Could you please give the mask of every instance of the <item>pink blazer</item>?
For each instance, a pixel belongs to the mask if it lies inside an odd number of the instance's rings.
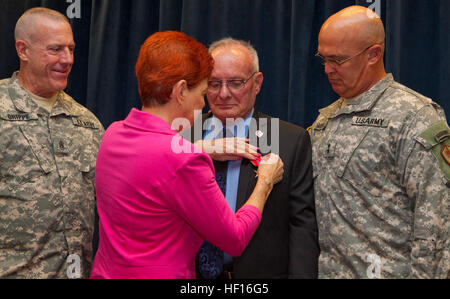
[[[261,221],[261,214],[255,206],[245,205],[235,215],[228,205],[216,182],[212,161],[206,153],[194,153],[194,145],[186,143],[193,153],[177,153],[172,150],[172,141],[179,141],[181,137],[163,120],[148,113],[133,109],[124,121],[114,123],[105,133],[99,150],[96,171],[97,206],[100,219],[99,231],[100,235],[99,248],[94,261],[91,278],[127,278],[190,279],[195,278],[195,256],[205,238],[209,241],[231,255],[238,256],[242,253]]]

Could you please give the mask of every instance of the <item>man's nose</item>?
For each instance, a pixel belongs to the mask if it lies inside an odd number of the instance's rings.
[[[73,51],[67,47],[62,51],[61,50],[60,57],[61,63],[66,64],[73,64],[74,60],[74,58]]]
[[[325,72],[327,74],[329,74],[335,72],[335,68],[331,67],[329,63],[327,61],[324,66]]]
[[[222,82],[219,92],[219,96],[222,98],[227,98],[231,96],[231,94],[229,88],[227,84],[227,82]]]

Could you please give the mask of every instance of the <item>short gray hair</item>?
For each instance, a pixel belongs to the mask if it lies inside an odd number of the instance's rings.
[[[251,44],[251,43],[246,41],[234,39],[230,37],[228,37],[217,41],[211,44],[209,48],[209,52],[211,53],[217,49],[220,48],[230,46],[234,46],[239,45],[245,48],[249,51],[253,58],[254,69],[255,73],[260,71],[259,60],[258,54],[256,50]]]
[[[34,29],[33,28],[35,20],[39,17],[43,17],[54,21],[61,22],[65,22],[71,25],[67,17],[61,13],[57,11],[50,9],[42,7],[36,7],[28,10],[22,15],[16,24],[15,31],[15,41],[26,38],[24,37],[30,38],[30,29]]]

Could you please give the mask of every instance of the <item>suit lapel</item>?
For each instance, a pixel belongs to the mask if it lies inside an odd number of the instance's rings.
[[[255,171],[257,168],[248,160],[243,160],[241,165],[239,177],[238,192],[237,191],[236,211],[240,209],[243,206],[250,196],[256,184]]]
[[[240,209],[245,203],[248,199],[252,193],[255,187],[257,180],[255,176],[257,168],[248,160],[243,160],[241,165],[240,172],[238,190],[237,197],[236,210]],[[251,144],[255,146],[260,147],[260,138],[256,137],[258,130],[264,133],[263,138],[269,138],[270,141],[270,126],[268,126],[269,120],[270,122],[270,117],[262,114],[255,109],[253,114],[253,118],[257,122],[252,121],[249,129],[249,137]],[[267,122],[261,122],[259,121],[264,118],[267,119]]]
[[[242,162],[240,169],[237,197],[236,206],[236,211],[240,209],[246,202],[254,190],[257,180],[255,176],[257,168],[250,161],[245,159]],[[271,120],[270,117],[261,113],[255,109],[253,116],[256,122],[252,121],[249,130],[249,138],[252,145],[260,147],[260,142],[270,140],[271,133],[269,124]],[[203,129],[205,121],[213,115],[209,113],[207,114],[202,114],[202,118],[197,121],[201,121],[202,130]],[[191,129],[191,138],[193,142],[197,141],[200,137],[194,134],[195,124]],[[256,135],[258,131],[264,132],[263,138],[258,138]],[[260,122],[261,119],[265,119],[268,121]],[[203,130],[200,139],[203,138]]]

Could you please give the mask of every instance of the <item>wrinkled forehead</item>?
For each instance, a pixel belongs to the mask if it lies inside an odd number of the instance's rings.
[[[32,27],[28,29],[28,35],[30,38],[30,42],[34,43],[43,44],[47,44],[54,43],[66,45],[74,45],[73,33],[70,24],[64,21],[57,21],[44,17],[39,18]]]
[[[325,23],[320,32],[318,40],[318,49],[320,53],[324,54],[323,52],[333,51],[336,52],[336,49],[341,49],[344,53],[348,51],[359,51],[370,44],[370,37],[366,36],[363,24],[353,23]]]
[[[211,54],[215,62],[213,71],[213,75],[219,73],[225,73],[232,77],[238,74],[246,75],[253,71],[253,57],[249,51],[245,47],[239,46],[226,46],[215,49]]]

